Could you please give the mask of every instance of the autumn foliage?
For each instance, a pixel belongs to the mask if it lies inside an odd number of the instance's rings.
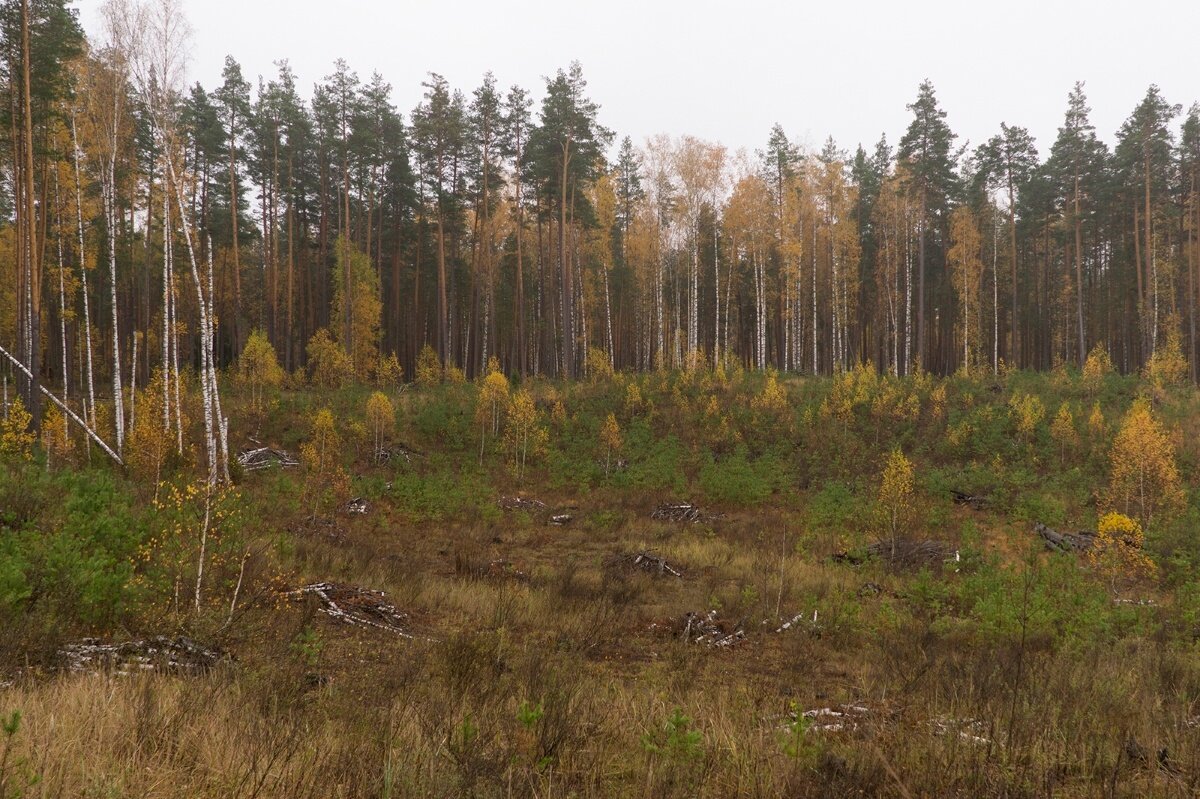
[[[1152,412],[1148,400],[1138,399],[1124,417],[1110,449],[1110,478],[1106,497],[1106,504],[1136,518],[1144,529],[1153,529],[1156,523],[1170,517],[1182,508],[1185,498],[1175,458],[1175,448],[1170,438]]]

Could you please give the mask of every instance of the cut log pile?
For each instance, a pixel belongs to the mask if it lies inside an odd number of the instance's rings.
[[[691,523],[699,523],[718,519],[719,515],[706,512],[692,503],[666,503],[658,506],[651,512],[651,518],[660,521]]]
[[[605,565],[609,570],[632,571],[642,571],[657,576],[672,576],[678,578],[683,578],[682,572],[668,563],[666,559],[647,551],[640,551],[627,553],[617,553],[610,556],[605,560]]]
[[[407,638],[414,637],[407,632],[409,618],[387,601],[385,592],[342,584],[322,582],[308,585],[287,594],[288,598],[298,600],[311,596],[317,599],[320,612],[339,622],[353,626],[364,626],[382,629]]]
[[[1074,533],[1068,532],[1058,532],[1039,522],[1035,525],[1034,530],[1045,542],[1047,549],[1053,551],[1082,553],[1092,548],[1095,536],[1092,532],[1082,531]]]
[[[689,611],[680,619],[681,636],[684,640],[714,648],[729,648],[746,640],[746,635],[740,624],[731,625],[718,619],[718,612],[714,609],[705,614],[701,614]]]
[[[286,468],[299,466],[299,461],[289,453],[283,450],[266,447],[259,447],[244,450],[238,454],[237,459],[243,471],[257,471],[275,467]]]
[[[188,638],[181,636],[171,638],[160,636],[147,639],[105,643],[96,638],[87,638],[65,646],[57,653],[60,667],[76,673],[106,671],[125,676],[140,672],[159,671],[180,674],[195,674],[211,669],[223,658],[220,652],[204,647]]]
[[[983,495],[970,494],[956,490],[951,490],[952,497],[955,504],[966,505],[975,510],[981,510],[987,507],[991,500],[987,496]]]

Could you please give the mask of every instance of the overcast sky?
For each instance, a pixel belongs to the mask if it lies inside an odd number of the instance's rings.
[[[1107,142],[1154,81],[1169,101],[1187,108],[1200,98],[1200,0],[1117,2],[918,0],[911,2],[738,2],[642,0],[494,0],[490,2],[382,0],[183,0],[193,31],[188,79],[216,86],[225,54],[235,55],[249,81],[275,74],[274,60],[289,59],[305,96],[341,56],[365,79],[378,70],[393,87],[394,103],[406,117],[420,98],[424,74],[435,70],[468,95],[489,68],[503,87],[517,82],[541,97],[544,77],[578,58],[605,125],[639,142],[652,133],[689,134],[752,150],[763,146],[772,123],[780,122],[793,140],[817,148],[831,134],[843,148],[873,144],[882,132],[895,145],[908,123],[907,105],[923,78],[931,78],[959,142],[977,144],[997,132],[1001,121],[1030,128],[1044,156],[1061,121],[1068,92],[1076,80],[1085,80],[1094,126]],[[99,35],[99,0],[77,0],[88,36]]]

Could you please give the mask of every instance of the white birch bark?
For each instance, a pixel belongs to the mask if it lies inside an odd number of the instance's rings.
[[[83,307],[86,356],[86,373],[87,395],[84,416],[93,425],[95,420],[95,401],[92,342],[91,337],[90,307],[86,268],[85,239],[82,206],[82,196],[80,172],[81,151],[78,142],[74,111],[71,113],[71,128],[74,168],[75,198],[78,244],[78,253],[80,277],[80,286]]]

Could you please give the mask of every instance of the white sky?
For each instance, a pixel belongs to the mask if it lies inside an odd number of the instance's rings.
[[[908,0],[837,3],[691,0],[443,0],[182,0],[193,29],[189,80],[215,87],[225,54],[235,55],[251,83],[275,73],[274,59],[288,58],[306,98],[340,55],[365,79],[376,69],[392,84],[394,104],[406,117],[420,99],[424,74],[436,70],[468,95],[489,68],[503,87],[519,82],[540,102],[544,76],[578,58],[605,125],[639,142],[652,133],[689,134],[752,150],[763,146],[772,123],[780,122],[793,140],[817,148],[829,134],[848,151],[861,141],[869,149],[883,131],[894,146],[908,124],[907,106],[923,77],[932,79],[952,130],[974,146],[997,132],[1001,121],[1029,127],[1044,158],[1060,124],[1073,81],[1084,80],[1098,134],[1108,142],[1153,81],[1169,100],[1187,108],[1200,97],[1200,0],[1081,1],[1077,0]],[[99,36],[99,0],[76,0],[88,36]]]

